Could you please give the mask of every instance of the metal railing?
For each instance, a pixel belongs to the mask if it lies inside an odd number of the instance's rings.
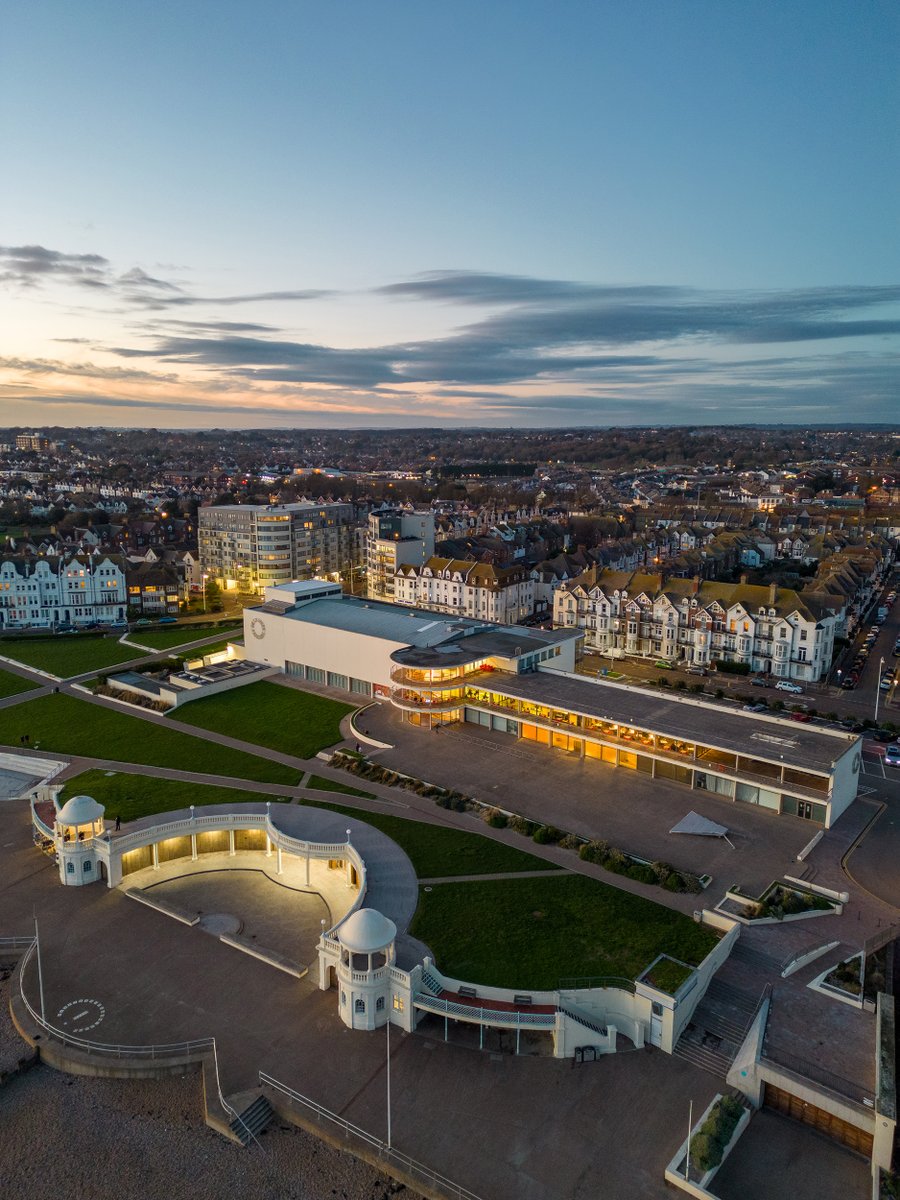
[[[589,990],[604,988],[612,988],[626,991],[634,995],[635,990],[635,981],[626,977],[590,976],[592,977],[573,977],[559,979],[558,988],[559,993],[566,991]]]
[[[115,1058],[134,1057],[155,1059],[177,1056],[198,1055],[203,1052],[212,1051],[216,1047],[214,1038],[195,1039],[177,1043],[146,1045],[132,1045],[97,1042],[79,1037],[53,1026],[33,1008],[25,994],[24,979],[26,970],[37,945],[34,937],[20,965],[19,992],[22,1001],[30,1016],[41,1029],[63,1044],[92,1053],[105,1054]]]
[[[865,940],[863,948],[866,956],[870,955],[874,953],[890,942],[900,937],[900,922],[884,929],[879,930],[874,934]]]
[[[440,998],[417,992],[413,1000],[414,1007],[435,1014],[466,1020],[475,1023],[495,1026],[500,1025],[516,1028],[528,1026],[534,1027],[553,1028],[556,1023],[556,1012],[546,1013],[485,1008]]]
[[[81,1038],[53,1026],[33,1008],[25,993],[24,986],[25,972],[32,956],[37,948],[37,940],[33,937],[0,939],[0,944],[11,941],[31,943],[21,963],[19,977],[19,995],[32,1020],[46,1033],[63,1044],[90,1054],[101,1054],[120,1059],[124,1057],[155,1060],[176,1057],[188,1057],[196,1059],[211,1052],[218,1099],[224,1112],[235,1122],[241,1125],[259,1146],[257,1139],[238,1113],[227,1102],[221,1089],[216,1042],[214,1037],[188,1040],[183,1042],[165,1044],[135,1045],[104,1043]]]
[[[391,1164],[403,1170],[411,1179],[425,1183],[434,1189],[442,1191],[450,1200],[482,1200],[476,1194],[429,1167],[387,1145],[383,1140],[357,1126],[276,1080],[265,1072],[259,1072],[260,1086],[270,1088],[286,1098],[291,1104],[314,1116],[317,1121],[325,1121],[337,1127],[349,1140],[358,1142],[373,1149],[385,1163]]]

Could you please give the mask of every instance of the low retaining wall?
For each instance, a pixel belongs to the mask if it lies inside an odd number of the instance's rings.
[[[168,902],[148,896],[143,890],[136,888],[125,889],[125,895],[158,911],[188,926],[196,926],[200,920],[199,916]]]
[[[299,979],[307,975],[309,966],[303,966],[284,956],[256,945],[240,935],[221,934],[218,939],[223,943],[233,947]]]

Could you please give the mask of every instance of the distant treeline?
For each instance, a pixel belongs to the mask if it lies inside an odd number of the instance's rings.
[[[439,475],[443,478],[479,478],[483,477],[502,478],[515,478],[533,475],[537,463],[507,462],[484,462],[464,464],[446,464],[439,467]]]

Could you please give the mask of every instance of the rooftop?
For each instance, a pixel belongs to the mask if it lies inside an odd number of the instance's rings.
[[[855,735],[803,726],[781,719],[735,712],[702,701],[666,698],[650,692],[541,670],[521,676],[502,672],[494,673],[490,682],[491,690],[524,700],[662,734],[676,739],[705,744],[776,763],[784,762],[801,769],[829,772],[835,761],[860,741]]]

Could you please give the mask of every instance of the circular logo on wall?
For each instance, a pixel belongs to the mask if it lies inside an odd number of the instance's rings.
[[[264,622],[258,617],[251,620],[250,629],[253,636],[258,639],[262,639],[265,635],[266,629]]]
[[[852,765],[853,772],[858,772],[860,768],[861,762],[861,758],[859,753],[857,752],[854,757]]]

